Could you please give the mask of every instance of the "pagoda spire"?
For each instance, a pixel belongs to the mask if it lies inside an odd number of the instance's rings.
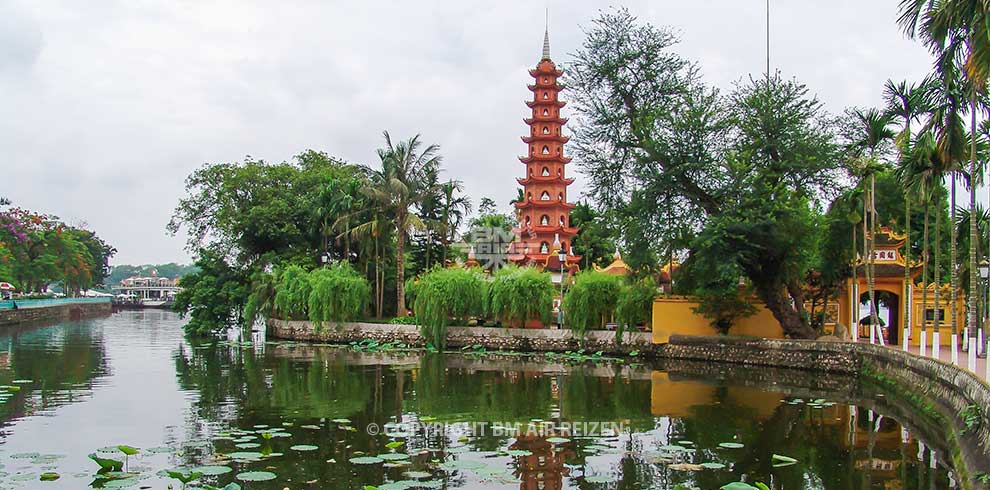
[[[545,23],[545,33],[543,47],[542,56],[541,60],[550,60],[550,47],[548,25],[548,8],[546,12]]]

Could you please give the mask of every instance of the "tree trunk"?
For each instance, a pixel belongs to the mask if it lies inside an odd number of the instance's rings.
[[[921,285],[923,289],[922,296],[922,311],[921,328],[922,338],[927,337],[928,320],[927,322],[928,290],[929,283],[928,276],[929,254],[930,250],[929,237],[930,207],[930,203],[928,199],[926,186],[923,182],[922,187],[922,195],[923,205],[925,206],[923,232],[923,259],[922,278]],[[925,345],[921,345],[922,353],[924,353]]]
[[[905,264],[904,271],[904,283],[902,304],[904,308],[903,323],[902,328],[903,334],[902,344],[906,346],[908,341],[908,337],[905,333],[910,332],[911,327],[910,322],[910,312],[912,307],[911,274],[910,256],[911,246],[911,215],[910,196],[905,192],[905,238],[904,260]]]
[[[950,246],[950,303],[951,333],[955,339],[958,334],[957,317],[957,295],[956,293],[958,285],[957,246],[956,211],[956,173],[952,171],[950,181],[951,189],[951,193]],[[971,214],[971,222],[975,216]],[[956,345],[951,348],[955,349]]]
[[[967,326],[971,340],[977,337],[977,324],[976,309],[972,306],[976,302],[972,299],[977,297],[979,289],[977,282],[978,261],[977,254],[977,245],[979,238],[977,224],[976,195],[977,170],[976,147],[977,130],[976,123],[976,93],[973,89],[970,98],[971,124],[970,163],[970,198],[969,202],[970,216],[970,237],[969,252],[970,288],[969,310]]]
[[[876,240],[877,226],[876,222],[877,218],[875,202],[875,173],[870,178],[869,204],[870,206],[870,233],[869,244],[870,242],[868,284],[870,299],[870,317],[871,339],[877,331],[878,319],[875,285],[876,281],[875,272]]]
[[[397,303],[396,316],[402,317],[407,316],[407,312],[404,295],[404,256],[406,237],[406,217],[405,213],[401,213],[397,216],[396,223],[397,232],[396,253],[396,275]]]
[[[940,332],[941,322],[940,283],[940,256],[941,218],[940,206],[936,206],[934,250],[934,270],[933,274],[934,278],[934,315],[933,340],[935,334]],[[934,342],[931,347],[935,348]]]
[[[853,322],[849,326],[851,335],[855,335],[854,339],[858,341],[858,326],[860,301],[858,291],[858,272],[857,274],[858,265],[857,260],[859,255],[858,250],[858,244],[856,231],[857,227],[853,223],[852,230],[852,243],[853,247],[852,272],[851,295],[853,298],[849,308],[853,314]]]
[[[806,339],[816,339],[816,332],[805,321],[804,317],[800,314],[797,308],[791,305],[792,296],[786,293],[783,285],[776,284],[768,286],[756,285],[757,292],[768,309],[780,324],[784,332],[789,338]]]

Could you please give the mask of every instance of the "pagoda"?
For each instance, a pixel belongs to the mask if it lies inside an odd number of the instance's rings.
[[[515,238],[510,247],[508,260],[521,265],[532,265],[555,271],[576,271],[580,257],[573,254],[572,239],[579,230],[570,224],[570,210],[575,206],[567,199],[567,188],[574,180],[566,177],[565,166],[572,160],[564,155],[563,148],[569,138],[560,133],[567,119],[560,117],[560,109],[566,105],[558,96],[564,87],[556,81],[564,72],[558,69],[550,57],[549,34],[545,31],[542,57],[535,69],[529,71],[536,83],[527,86],[533,93],[533,100],[525,102],[532,112],[531,117],[523,120],[529,128],[529,135],[521,138],[528,147],[528,155],[518,158],[526,167],[525,176],[516,180],[523,186],[522,200],[515,203],[519,226],[513,230]],[[561,264],[557,252],[562,249],[567,253],[565,264]]]

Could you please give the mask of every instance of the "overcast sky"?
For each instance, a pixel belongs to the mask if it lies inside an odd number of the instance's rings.
[[[506,209],[523,169],[516,157],[523,154],[528,74],[541,55],[545,7],[549,7],[552,58],[564,68],[604,3],[587,0],[547,1],[406,1],[346,2],[76,1],[0,0],[0,193],[24,208],[55,214],[73,224],[86,223],[120,251],[112,263],[189,262],[182,237],[168,237],[164,227],[183,192],[184,177],[205,162],[238,161],[249,155],[276,163],[311,147],[354,162],[374,164],[383,129],[400,139],[417,133],[441,146],[448,177],[461,179],[475,202],[482,196],[494,197]],[[774,0],[771,9],[771,63],[774,68],[807,84],[832,113],[849,106],[878,106],[886,78],[918,80],[931,68],[929,53],[896,29],[896,0]],[[701,63],[706,80],[724,89],[747,75],[763,73],[765,62],[765,6],[763,0],[649,0],[621,2],[644,21],[673,27],[683,36],[678,52]]]

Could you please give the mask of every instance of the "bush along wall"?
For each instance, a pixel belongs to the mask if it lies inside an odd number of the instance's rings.
[[[537,319],[546,324],[551,322],[555,288],[549,274],[532,267],[508,266],[496,271],[488,285],[486,311],[493,318],[523,327],[528,320]]]
[[[446,268],[435,268],[419,277],[415,284],[415,300],[414,307],[416,323],[419,325],[422,336],[435,347],[442,350],[445,346],[446,330],[452,320],[466,322],[471,317],[480,316],[484,310],[486,288],[483,273],[478,269]]]

